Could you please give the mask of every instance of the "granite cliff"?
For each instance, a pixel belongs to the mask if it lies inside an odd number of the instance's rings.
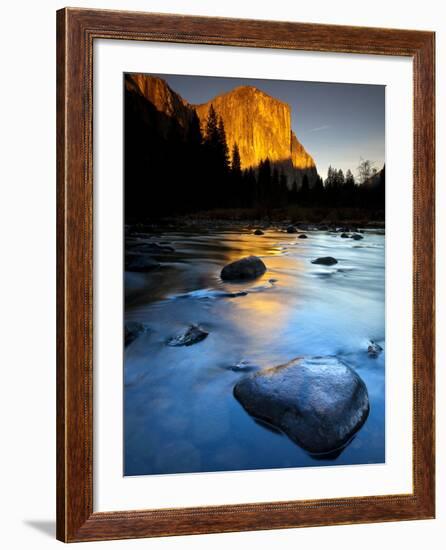
[[[298,140],[291,128],[291,110],[289,105],[270,96],[257,88],[250,86],[241,86],[227,93],[216,97],[204,104],[194,106],[203,128],[207,119],[211,104],[217,113],[223,120],[229,149],[236,143],[239,149],[242,169],[255,168],[268,157],[272,163],[282,169],[288,177],[289,185],[297,178],[298,184],[306,172],[311,183],[317,175],[315,162]]]
[[[296,181],[299,186],[306,174],[311,187],[317,176],[317,169],[314,161],[291,129],[291,110],[289,105],[252,86],[240,86],[203,104],[195,105],[189,103],[169,87],[165,81],[157,77],[140,74],[126,75],[125,83],[127,90],[148,101],[155,109],[157,114],[156,123],[160,132],[165,136],[174,120],[186,132],[196,113],[203,130],[212,104],[224,123],[229,151],[236,143],[239,149],[242,169],[255,168],[268,157],[272,164],[282,170],[287,176],[289,187]]]

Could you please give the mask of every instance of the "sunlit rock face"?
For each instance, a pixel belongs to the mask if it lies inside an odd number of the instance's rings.
[[[205,104],[196,106],[197,113],[204,129],[211,104],[224,122],[228,145],[231,151],[233,144],[237,143],[240,153],[242,168],[257,167],[260,162],[268,157],[271,162],[282,161],[290,157],[290,145],[291,123],[290,107],[286,104],[275,99],[254,87],[244,86],[235,89],[223,95],[218,96]]]
[[[222,95],[216,97],[204,104],[194,106],[204,129],[211,105],[223,120],[228,144],[230,151],[237,143],[240,153],[242,168],[256,168],[262,160],[269,158],[271,162],[287,174],[290,185],[294,178],[299,184],[304,173],[308,173],[310,184],[317,174],[315,162],[295,136],[291,129],[291,110],[289,105],[270,96],[257,88],[250,86],[242,86]]]
[[[262,161],[268,158],[273,164],[287,175],[289,187],[295,180],[299,186],[306,173],[311,187],[317,176],[316,163],[297,138],[291,128],[291,110],[288,104],[270,96],[257,88],[250,86],[242,86],[214,98],[205,104],[197,105],[190,104],[168,86],[164,79],[142,74],[126,75],[126,89],[143,97],[153,105],[158,113],[170,119],[175,119],[186,131],[195,109],[204,132],[211,104],[218,115],[223,119],[229,151],[232,151],[234,144],[238,145],[242,169],[257,168]],[[157,120],[158,124],[163,133],[167,132],[168,121]]]
[[[316,166],[314,160],[311,155],[307,152],[303,146],[299,141],[294,133],[295,132],[291,132],[291,160],[294,168],[306,170],[315,170]]]

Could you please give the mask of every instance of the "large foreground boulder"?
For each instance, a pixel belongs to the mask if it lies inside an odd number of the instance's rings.
[[[297,358],[284,365],[262,370],[241,379],[234,388],[234,395],[249,414],[258,419],[265,421],[282,430],[296,443],[310,453],[315,454],[329,453],[344,446],[363,425],[369,413],[369,402],[367,389],[363,381],[353,369],[334,356]]]
[[[233,262],[224,267],[221,272],[221,278],[228,281],[237,280],[245,280],[254,279],[264,274],[266,270],[266,266],[261,259],[255,256],[249,256]]]

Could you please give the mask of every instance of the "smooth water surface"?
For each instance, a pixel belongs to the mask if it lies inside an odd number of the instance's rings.
[[[307,240],[278,230],[266,230],[264,235],[255,237],[251,229],[238,228],[191,231],[167,231],[160,235],[138,235],[141,242],[167,243],[175,249],[155,256],[162,266],[150,273],[125,273],[126,320],[143,322],[148,329],[126,348],[124,370],[124,401],[125,475],[156,474],[371,463],[385,462],[385,351],[376,359],[367,355],[368,340],[376,340],[384,349],[384,235],[366,231],[363,240],[358,241],[325,231],[307,231]],[[348,446],[336,457],[312,457],[283,434],[250,417],[233,396],[233,387],[240,378],[257,369],[282,364],[302,355],[336,355],[356,369],[367,385],[371,409],[367,421]],[[219,276],[222,267],[231,261],[252,254],[262,257],[268,271],[253,283],[223,283]],[[171,347],[166,344],[169,339],[185,331],[193,323],[210,333],[205,340],[187,347]],[[334,256],[339,263],[331,267],[311,264],[311,260],[322,256]],[[224,294],[246,291],[245,295],[230,298]]]

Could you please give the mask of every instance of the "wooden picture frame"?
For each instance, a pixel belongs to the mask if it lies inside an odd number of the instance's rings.
[[[435,506],[434,445],[434,212],[435,137],[434,76],[435,36],[432,32],[231,19],[65,8],[57,12],[57,434],[57,538],[67,542],[254,530],[433,518]],[[409,57],[413,62],[414,125],[413,238],[413,489],[413,493],[377,496],[154,510],[125,510],[118,512],[93,512],[93,505],[93,237],[93,152],[92,143],[93,43],[97,39],[150,41],[330,52],[338,52]]]

